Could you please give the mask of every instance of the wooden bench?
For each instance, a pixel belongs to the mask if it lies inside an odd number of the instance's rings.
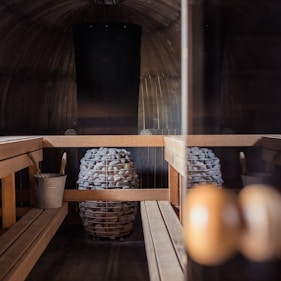
[[[184,275],[186,264],[186,255],[183,240],[183,229],[181,224],[169,201],[141,201],[141,213],[145,244],[150,276],[150,281],[179,281],[184,280]]]
[[[44,209],[34,208],[29,211],[4,233],[0,238],[0,280],[24,280],[28,275],[62,223],[68,212],[68,203],[63,203],[62,208],[52,209]]]

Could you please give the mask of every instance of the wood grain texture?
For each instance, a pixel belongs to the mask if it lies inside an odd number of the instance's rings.
[[[186,154],[185,149],[186,151],[186,146],[184,137],[177,136],[177,137],[173,136],[169,136],[168,138],[167,135],[164,139],[165,145],[165,150],[164,152],[165,156],[165,160],[178,171],[181,175],[185,175],[186,171],[185,156]]]
[[[179,280],[177,281],[183,280],[184,276],[183,268],[180,263],[174,247],[175,247],[173,243],[175,240],[171,238],[169,231],[169,227],[167,230],[167,224],[174,223],[171,221],[165,221],[159,208],[157,201],[147,201],[142,204],[142,209],[145,203],[146,216],[144,216],[144,224],[143,226],[145,235],[150,235],[149,240],[151,239],[153,244],[153,252],[147,252],[147,256],[152,255],[151,260],[151,264],[149,264],[150,273],[151,281],[153,281],[152,277],[156,276],[157,281],[158,275],[153,271],[158,270],[160,278],[160,280],[166,281]],[[155,256],[157,265],[157,269],[155,267],[154,255]],[[150,262],[150,258],[148,258],[148,262]],[[147,217],[147,222],[145,221]],[[150,245],[150,250],[152,247]]]
[[[265,135],[252,134],[246,135],[248,134],[245,134],[241,135],[190,135],[186,136],[186,146],[213,147],[245,147],[250,146],[259,145],[260,141],[264,136]]]
[[[163,136],[141,135],[110,135],[112,136],[107,135],[103,136],[104,135],[94,135],[72,136],[44,136],[43,143],[45,148],[50,147],[108,147],[114,147],[164,147]]]
[[[18,222],[9,228],[9,231],[6,231],[2,236],[1,234],[0,242],[1,240],[0,247],[0,255],[1,257],[4,253],[14,242],[22,233],[26,231],[26,230],[33,222],[43,211],[43,209],[34,208],[27,212],[24,216],[20,218]]]
[[[183,155],[179,155],[174,153],[170,150],[167,147],[165,150],[165,160],[172,166],[182,175],[184,176],[186,173],[186,165],[185,156]]]
[[[158,270],[157,259],[153,240],[149,222],[148,215],[145,202],[141,202],[141,215],[143,228],[143,232],[145,241],[145,247],[147,255],[149,271],[150,279],[152,281],[160,281],[160,274]]]
[[[179,155],[184,154],[184,147],[187,146],[229,147],[251,146],[255,145],[260,146],[269,147],[273,149],[281,149],[280,141],[281,135],[275,135],[265,134],[261,135],[257,134],[245,134],[241,135],[198,135],[176,136],[150,135],[125,135],[121,136],[111,135],[90,135],[76,136],[66,135],[62,136],[52,135],[43,135],[39,137],[26,136],[22,137],[0,137],[0,151],[1,159],[5,159],[6,156],[16,155],[42,148],[42,139],[44,147],[84,147],[107,146],[134,147],[162,147],[166,146]]]
[[[168,178],[169,196],[169,202],[175,206],[179,206],[180,201],[179,200],[179,174],[170,164],[168,167]]]
[[[185,141],[185,137],[183,136],[165,136],[164,139],[164,143],[166,148],[170,150],[173,154],[175,154],[179,156],[184,156],[185,154],[185,147],[186,149]]]
[[[158,201],[158,205],[162,215],[164,221],[175,251],[177,255],[178,259],[183,271],[185,271],[184,270],[186,266],[186,259],[187,261],[186,255],[183,238],[183,228],[175,212],[172,208],[170,203],[167,201]]]
[[[12,173],[16,172],[25,168],[31,165],[33,165],[31,160],[26,153],[16,156],[0,161],[0,178],[7,176]],[[43,160],[43,150],[41,149],[39,150],[31,152],[33,156],[36,161],[39,162]]]
[[[2,225],[4,229],[8,228],[13,225],[16,221],[16,195],[15,178],[15,174],[10,174],[2,179],[2,189],[1,187],[2,195],[2,214],[3,216],[2,221]]]
[[[258,141],[256,145],[267,149],[276,150],[281,150],[281,135],[263,135]]]
[[[156,200],[168,200],[169,196],[169,192],[167,188],[160,189],[124,189],[90,190],[84,190],[66,189],[64,192],[64,196],[63,201],[76,201],[97,200],[121,201],[133,201]]]
[[[68,204],[64,203],[62,207],[57,209],[44,209],[46,210],[31,213],[27,218],[22,220],[19,225],[15,224],[11,231],[7,231],[3,239],[6,243],[9,235],[13,239],[9,241],[9,247],[6,247],[0,257],[0,280],[24,280],[35,264],[45,249],[64,219],[68,211]],[[17,229],[20,234],[17,234]],[[0,237],[1,245],[2,243],[1,239]]]
[[[16,137],[0,137],[0,160],[2,160],[16,156],[24,154],[30,151],[30,152],[34,151],[39,150],[43,147],[43,139],[42,137],[22,136],[23,137],[18,136]]]

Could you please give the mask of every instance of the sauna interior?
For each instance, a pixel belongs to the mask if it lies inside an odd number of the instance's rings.
[[[238,196],[245,185],[242,175],[256,173],[261,181],[264,173],[271,175],[263,184],[272,186],[276,192],[280,193],[281,109],[280,85],[281,77],[281,3],[276,0],[200,0],[196,1],[178,0],[31,0],[0,0],[0,167],[1,185],[0,280],[55,280],[79,281],[88,280],[115,281],[124,280],[147,281],[161,280],[218,281],[281,281],[280,253],[281,203],[276,195],[270,215],[262,228],[255,231],[255,235],[274,232],[273,240],[269,239],[267,248],[279,253],[266,260],[253,260],[237,250],[220,264],[201,264],[186,252],[183,234],[184,200],[189,191],[188,149],[194,147],[210,149],[219,161],[222,188]],[[128,151],[133,163],[129,176],[138,176],[133,188],[89,189],[81,190],[84,164],[89,162],[87,151],[92,150],[92,158],[99,148],[116,148]],[[115,206],[125,203],[134,216],[132,229],[122,237],[96,237],[85,230],[85,214],[95,215],[82,202],[111,202]],[[33,174],[39,173],[59,173],[63,152],[68,155],[65,169],[66,179],[62,208],[38,208]]]

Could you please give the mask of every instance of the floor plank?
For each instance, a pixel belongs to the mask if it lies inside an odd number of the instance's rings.
[[[171,242],[171,239],[164,222],[160,211],[158,205],[157,201],[145,201],[146,210],[148,215],[148,220],[151,231],[152,238],[157,260],[158,268],[161,280],[175,280],[179,281],[183,280],[184,275],[183,273],[183,269],[179,266],[179,262],[173,246]]]
[[[131,235],[122,241],[106,241],[98,240],[94,241],[89,239],[87,234],[80,224],[66,224],[62,225],[49,245],[47,249],[29,275],[26,281],[82,281],[86,280],[105,281],[125,281],[129,280],[140,281],[149,281],[149,276],[147,262],[140,218],[138,218],[133,231]]]

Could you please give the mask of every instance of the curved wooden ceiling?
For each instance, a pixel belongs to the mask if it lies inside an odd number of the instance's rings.
[[[124,0],[114,5],[107,5],[95,4],[96,0],[44,0],[40,1],[20,0],[1,0],[1,6],[0,11],[2,15],[7,15],[14,16],[20,21],[25,21],[32,25],[37,25],[47,29],[55,29],[62,32],[69,32],[72,24],[76,22],[106,21],[111,20],[118,20],[136,23],[142,25],[145,33],[152,32],[158,29],[166,28],[178,22],[180,18],[180,0],[173,1],[165,0],[158,1],[144,0]]]
[[[0,72],[33,73],[55,72],[65,76],[74,75],[71,29],[72,24],[86,22],[111,22],[118,21],[139,24],[143,27],[142,56],[142,76],[157,75],[180,76],[180,17],[181,13],[180,0],[161,0],[157,1],[147,0],[53,0],[0,0]]]

